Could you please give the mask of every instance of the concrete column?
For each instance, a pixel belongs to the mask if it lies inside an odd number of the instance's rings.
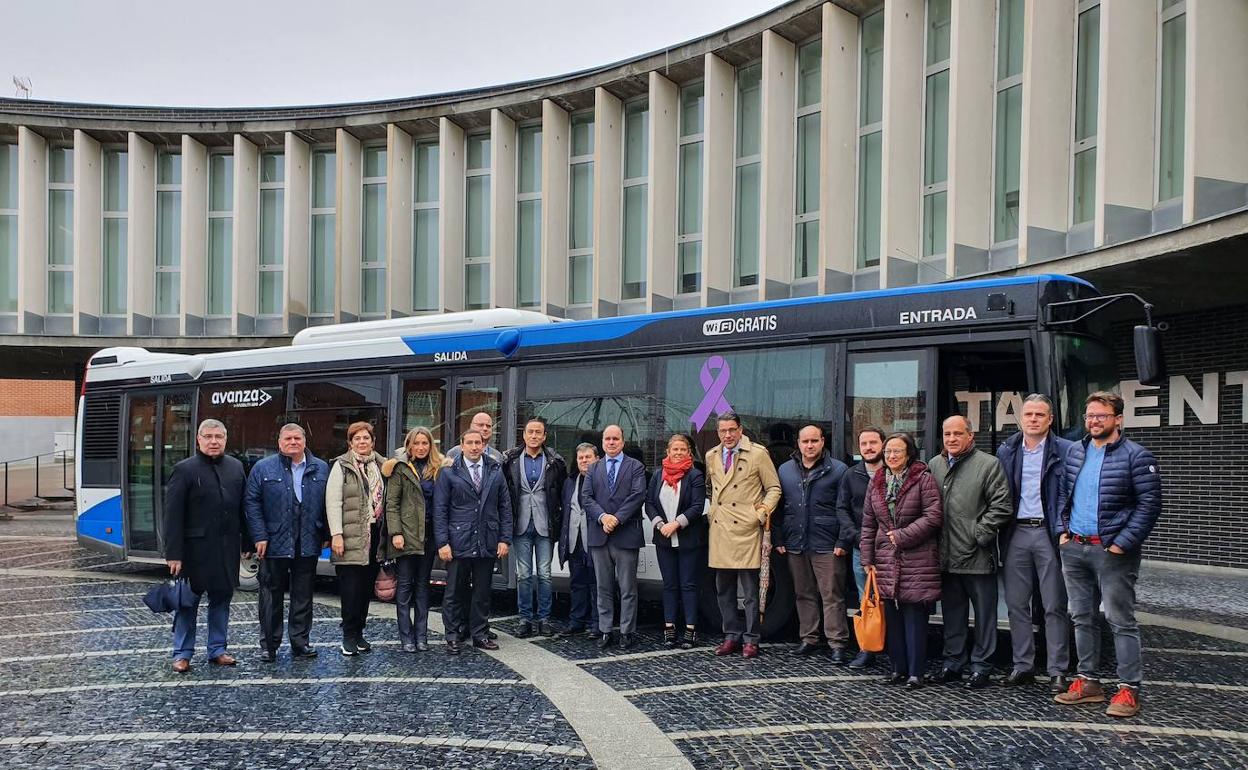
[[[857,110],[846,105],[856,105],[858,97],[858,17],[830,2],[822,6],[822,22],[820,177],[820,247],[819,293],[847,292],[852,289],[852,277],[855,270],[855,245]]]
[[[462,310],[464,306],[465,204],[465,176],[466,160],[465,133],[459,126],[443,116],[440,120],[439,137],[439,183],[440,189],[439,232],[441,264],[440,306],[446,311]]]
[[[19,332],[26,334],[43,334],[47,302],[47,144],[44,137],[20,125],[18,153],[19,170],[18,179],[18,298]]]
[[[207,265],[208,154],[205,146],[188,135],[182,135],[181,251],[180,294],[182,321],[182,336],[202,336],[205,332]]]
[[[491,220],[490,294],[492,307],[515,307],[517,291],[516,244],[516,171],[517,155],[515,122],[501,111],[495,108],[491,113]]]
[[[880,287],[910,286],[918,281],[918,262],[921,249],[919,230],[923,132],[924,44],[924,3],[920,0],[895,0],[884,6],[883,124],[881,180],[882,189]]]
[[[1073,105],[1073,79],[1076,8],[1074,3],[1026,2],[1024,19],[1023,91],[1021,140],[1018,263],[1042,260],[1066,254],[1070,216],[1070,163]],[[991,229],[991,205],[982,212],[987,225]],[[992,175],[990,171],[988,196],[992,196]],[[991,65],[995,84],[995,53]],[[958,273],[970,272],[958,264]]]
[[[74,195],[73,334],[78,335],[99,334],[102,306],[102,275],[103,271],[102,226],[102,150],[99,142],[82,130],[74,130]]]
[[[413,286],[412,273],[413,258],[412,237],[414,177],[414,142],[411,136],[396,125],[390,124],[387,128],[387,287],[389,317],[399,317],[412,315]]]
[[[233,315],[233,333],[237,335],[254,335],[256,331],[256,318],[258,311],[259,181],[259,147],[238,133],[234,135],[234,147],[233,229],[232,236],[233,258],[232,284]]]
[[[729,303],[733,269],[733,214],[735,105],[735,68],[712,53],[704,56],[704,128],[703,151],[704,177],[703,206],[703,284],[701,302],[704,307],[717,306]]]
[[[994,52],[995,20],[993,13],[985,13],[980,0],[953,0],[951,8],[948,177],[946,261],[943,271],[949,277],[988,270],[988,249],[991,245],[991,220],[985,213],[991,211],[993,172],[993,128],[995,60]]]
[[[310,303],[311,195],[311,145],[292,132],[286,132],[284,141],[285,163],[285,184],[283,226],[284,295],[286,300],[287,333],[296,333],[306,326]]]
[[[1100,247],[1151,232],[1155,167],[1155,127],[1157,92],[1157,7],[1155,3],[1141,3],[1136,0],[1102,0],[1100,7],[1099,95],[1097,137],[1095,244]]]
[[[659,73],[651,71],[649,78],[649,136],[647,221],[649,226],[647,247],[648,257],[647,272],[648,312],[671,311],[676,287],[676,250],[678,198],[678,171],[677,148],[678,139],[679,87]]]
[[[127,335],[150,335],[155,314],[156,180],[156,150],[153,144],[135,132],[128,134],[128,189],[127,206],[128,210],[127,257]]]
[[[542,153],[542,227],[541,242],[542,312],[564,318],[568,302],[569,187],[570,131],[570,115],[552,100],[544,99],[542,105],[543,116],[542,121],[543,146]]]
[[[793,44],[771,30],[765,30],[762,36],[761,128],[760,233],[760,300],[787,298],[793,274],[794,254],[795,156],[794,152],[796,95],[795,86],[796,50]]]
[[[336,314],[339,322],[353,322],[359,319],[361,301],[362,215],[362,145],[355,136],[341,128],[336,131],[337,171],[337,238],[338,272],[336,286]]]
[[[622,219],[623,103],[604,88],[595,88],[594,212],[594,317],[616,316],[621,295]]]
[[[1244,127],[1248,125],[1248,98],[1243,91],[1248,78],[1248,2],[1241,0],[1186,0],[1186,107],[1183,222],[1187,223],[1248,204],[1248,142],[1244,142]]]

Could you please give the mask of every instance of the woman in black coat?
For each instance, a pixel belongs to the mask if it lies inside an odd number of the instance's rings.
[[[704,474],[693,466],[692,440],[686,435],[675,434],[668,440],[667,453],[658,472],[652,474],[645,505],[646,514],[653,523],[653,539],[663,581],[664,639],[666,647],[689,649],[696,644],[696,626],[698,615],[698,596],[701,573],[706,563],[707,527],[703,514],[706,498]],[[680,633],[676,627],[678,608],[682,604],[684,613],[684,631]]]

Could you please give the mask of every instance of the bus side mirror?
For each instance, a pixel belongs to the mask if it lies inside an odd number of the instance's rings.
[[[1138,381],[1144,385],[1161,385],[1165,377],[1165,365],[1162,349],[1159,329],[1150,325],[1136,325],[1134,329],[1134,354]]]

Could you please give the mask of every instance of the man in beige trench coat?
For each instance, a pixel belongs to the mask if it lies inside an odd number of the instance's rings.
[[[739,418],[735,414],[726,413],[718,417],[717,427],[720,444],[708,451],[705,458],[710,496],[709,520],[710,530],[708,563],[716,572],[716,586],[725,640],[714,650],[716,655],[727,656],[740,650],[745,658],[756,658],[759,652],[759,576],[763,531],[781,498],[781,488],[775,468],[766,449],[753,443],[743,435]],[[743,594],[745,615],[744,626],[737,612],[738,590]]]

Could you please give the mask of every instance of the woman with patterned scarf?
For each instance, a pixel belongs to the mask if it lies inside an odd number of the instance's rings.
[[[331,538],[331,560],[337,572],[341,600],[342,654],[347,657],[372,650],[363,634],[378,568],[377,550],[384,513],[384,482],[381,469],[384,458],[374,451],[374,428],[368,422],[354,422],[347,429],[348,451],[332,462],[326,489],[326,509]]]
[[[884,681],[892,686],[905,682],[909,689],[921,688],[926,660],[928,618],[934,605],[940,598],[941,577],[939,555],[939,536],[943,520],[942,502],[938,485],[925,464],[918,459],[919,452],[913,437],[904,433],[895,433],[886,440],[883,454],[885,469],[872,477],[864,502],[860,549],[863,568],[874,574],[885,613],[885,644],[894,671]]]

